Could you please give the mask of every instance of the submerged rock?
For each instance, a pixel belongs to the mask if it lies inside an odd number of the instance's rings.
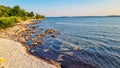
[[[49,29],[44,32],[47,34],[52,34],[56,31],[53,29]]]
[[[36,27],[37,26],[32,26],[32,29],[35,29]]]
[[[30,39],[33,41],[31,42],[37,42],[37,39],[35,38]]]
[[[37,46],[37,43],[32,43],[33,46]]]
[[[79,50],[79,48],[77,47],[73,47],[73,50]]]
[[[46,34],[45,33],[42,33],[38,34],[38,36],[46,36]]]

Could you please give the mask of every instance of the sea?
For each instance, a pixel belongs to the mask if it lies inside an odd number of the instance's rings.
[[[37,44],[37,46],[35,47],[31,47],[29,51],[29,53],[30,53],[41,58],[48,60],[52,60],[57,62],[60,63],[62,68],[120,68],[120,17],[47,17],[43,20],[36,20],[34,21],[38,23],[29,25],[29,29],[30,27],[31,29],[31,32],[35,33],[29,38],[38,38],[37,39],[39,42],[39,38],[36,36],[40,33],[42,33],[49,29],[54,29],[56,32],[53,34],[47,35],[43,37],[45,39],[43,40],[44,44]],[[31,46],[32,46],[32,41],[29,39],[28,41],[27,39],[26,45]],[[36,27],[35,29],[32,29],[33,26],[37,26]],[[56,38],[52,38],[51,35],[54,35],[55,37]]]

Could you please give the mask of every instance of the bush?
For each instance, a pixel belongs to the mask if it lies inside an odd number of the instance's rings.
[[[20,18],[18,17],[12,16],[14,17],[4,17],[0,18],[0,28],[5,28],[6,27],[13,26],[15,23],[20,22]]]
[[[12,17],[14,18],[14,20],[16,23],[21,21],[22,20],[18,17],[14,17],[16,16]]]

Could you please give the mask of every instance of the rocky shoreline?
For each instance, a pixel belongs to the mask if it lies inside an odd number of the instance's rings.
[[[19,23],[18,23],[14,26],[2,29],[0,29],[0,38],[2,38],[16,41],[17,42],[25,43],[26,41],[26,40],[23,36],[27,31],[31,31],[30,30],[27,26],[30,24],[35,24],[37,23],[32,20],[26,20],[28,21],[23,21]],[[54,66],[57,66],[57,68],[60,68],[58,63],[57,63],[53,61],[49,61],[45,60],[48,64],[49,63],[56,65]],[[52,33],[49,31],[47,31],[47,33]],[[39,42],[39,43],[44,44],[43,42]],[[33,29],[37,27],[32,27]],[[42,34],[38,36],[44,35]],[[54,35],[53,37],[55,37]],[[23,45],[25,45],[24,43]],[[28,49],[27,47],[26,49]],[[40,59],[40,58],[39,57],[39,59]],[[48,68],[49,68],[49,67],[48,66]]]
[[[18,40],[25,32],[25,31],[29,30],[27,27],[28,24],[32,24],[36,23],[31,21],[33,20],[26,20],[28,21],[23,21],[18,23],[11,27],[0,29],[0,38],[11,39],[9,40],[20,41]]]

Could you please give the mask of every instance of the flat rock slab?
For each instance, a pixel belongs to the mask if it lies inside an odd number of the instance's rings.
[[[14,41],[0,38],[0,57],[4,58],[5,60],[5,68],[57,68],[57,67],[51,64],[47,63],[41,59],[39,59],[33,56],[28,54],[29,53],[26,53],[25,49],[22,45],[22,44],[19,43]]]

